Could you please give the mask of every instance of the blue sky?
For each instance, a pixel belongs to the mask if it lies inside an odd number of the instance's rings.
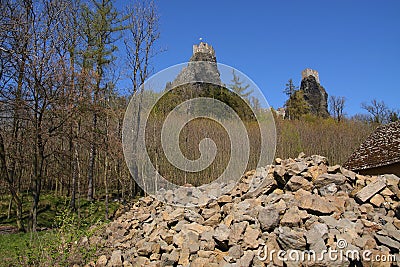
[[[153,59],[154,68],[156,72],[172,65],[188,61],[192,53],[192,45],[199,42],[199,36],[215,48],[218,62],[235,67],[247,75],[261,88],[270,105],[276,108],[282,106],[286,96],[282,92],[288,79],[292,77],[296,85],[300,85],[301,71],[308,67],[319,71],[321,83],[330,95],[343,96],[347,99],[345,110],[349,115],[366,112],[359,107],[362,102],[367,102],[374,98],[384,101],[389,107],[398,109],[400,96],[400,1],[333,0],[329,1],[316,0],[288,1],[215,1],[205,0],[197,1],[157,0],[160,17],[160,26],[161,36],[158,45],[167,49]]]

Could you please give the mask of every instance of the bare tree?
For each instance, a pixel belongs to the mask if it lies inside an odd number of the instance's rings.
[[[375,99],[371,100],[370,104],[364,103],[361,104],[361,107],[367,111],[370,115],[370,120],[375,123],[379,124],[388,122],[390,111],[386,104],[385,105],[384,101],[379,101]]]
[[[136,112],[135,116],[139,117],[141,109],[143,86],[141,92],[139,89],[152,72],[150,62],[151,58],[161,50],[155,50],[154,46],[160,36],[159,29],[159,17],[157,13],[156,7],[153,1],[146,2],[137,2],[132,6],[128,8],[128,15],[129,13],[127,29],[128,34],[124,41],[128,60],[128,64],[130,71],[130,78],[132,82],[132,87],[131,92],[137,104],[135,112]],[[131,192],[134,196],[140,189],[131,181]],[[137,166],[134,166],[133,175],[137,177],[138,175],[138,170]],[[137,120],[139,125],[141,121]],[[137,137],[137,132],[135,136]]]
[[[332,116],[339,122],[343,119],[344,115],[343,110],[344,112],[345,102],[345,98],[342,96],[332,96],[334,95],[330,96],[329,101],[331,113]]]

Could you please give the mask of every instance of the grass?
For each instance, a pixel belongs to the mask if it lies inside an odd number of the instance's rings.
[[[96,225],[98,228],[108,222],[105,218],[105,203],[102,201],[89,202],[82,199],[78,208],[79,212],[71,212],[68,207],[69,203],[67,197],[60,197],[49,194],[43,194],[39,207],[38,226],[42,228],[46,226],[47,230],[34,233],[24,233],[0,234],[0,254],[3,258],[0,262],[0,267],[7,266],[67,266],[71,256],[70,247],[83,236],[90,236],[96,228],[91,226]],[[3,195],[0,200],[0,226],[15,226],[15,214],[12,214],[11,218],[7,220],[7,215],[8,203],[10,196]],[[23,212],[25,227],[29,216],[30,200],[28,197],[24,197]],[[84,260],[89,258],[95,253],[95,249],[87,248],[80,248],[79,254]],[[112,215],[121,205],[117,202],[109,202],[109,214]]]

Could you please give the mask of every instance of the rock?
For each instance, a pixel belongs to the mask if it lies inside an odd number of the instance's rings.
[[[312,189],[313,185],[313,184],[301,176],[293,176],[288,182],[285,187],[287,189],[291,191],[296,191],[301,188],[307,191],[309,191]]]
[[[204,258],[200,257],[195,259],[191,262],[190,267],[203,267],[207,266],[208,262],[209,264],[209,259]]]
[[[271,229],[276,227],[279,223],[280,219],[279,213],[273,206],[269,206],[261,209],[260,210],[258,214],[258,221],[260,222],[261,228],[264,231],[270,231]]]
[[[307,231],[304,235],[309,246],[310,250],[312,250],[318,253],[323,252],[321,251],[326,250],[326,246],[324,241],[328,236],[328,228],[326,224],[319,223],[315,223],[311,228],[311,229]]]
[[[278,242],[284,250],[293,249],[304,250],[306,247],[306,240],[305,240],[303,232],[293,230],[288,227],[280,227],[278,230],[279,233],[278,238]]]
[[[191,209],[185,209],[184,213],[184,217],[187,221],[191,222],[195,222],[201,224],[204,222],[204,218],[198,213],[195,211]]]
[[[124,267],[127,266],[131,266],[137,267],[142,266],[149,266],[150,264],[150,260],[148,258],[144,257],[139,256],[141,257],[137,257],[133,259],[132,260],[132,264],[130,265],[129,264],[124,262]]]
[[[321,166],[321,164],[326,165],[328,165],[328,161],[327,158],[319,155],[312,155],[311,158],[314,164],[314,165]]]
[[[241,246],[239,245],[235,245],[231,247],[228,252],[229,256],[233,258],[234,259],[238,259],[243,255],[243,251]]]
[[[340,174],[331,174],[326,173],[319,175],[313,182],[313,183],[316,188],[320,188],[326,186],[330,184],[341,185],[345,183],[346,179],[346,178],[344,175]]]
[[[178,263],[180,265],[189,265],[190,262],[189,261],[190,252],[189,249],[185,248],[180,251],[180,253]]]
[[[270,255],[271,251],[277,251],[281,250],[277,241],[277,237],[275,233],[272,233],[267,235],[267,241],[265,245],[266,247],[261,252],[260,256],[266,258],[264,262],[271,265],[273,264],[277,266],[283,266],[283,262],[280,256],[279,258],[276,252],[271,254]],[[262,253],[267,253],[267,255],[266,255]]]
[[[212,230],[212,227],[201,225],[197,223],[190,223],[192,224],[187,224],[183,225],[181,231],[185,233],[185,232],[192,231],[197,232],[195,233],[202,234],[204,232]]]
[[[184,234],[184,243],[182,244],[182,248],[188,248],[189,252],[190,253],[194,253],[198,251],[199,249],[200,244],[199,243],[199,235],[196,233],[192,231],[188,231],[188,232]]]
[[[245,251],[243,256],[242,256],[238,262],[238,265],[242,267],[247,267],[251,266],[252,261],[254,257],[254,252],[250,250],[246,250],[248,251]]]
[[[108,263],[109,266],[117,267],[119,266],[123,266],[122,250],[114,250],[112,253],[111,257]]]
[[[391,223],[389,222],[385,224],[382,227],[385,232],[386,235],[400,242],[400,231]],[[377,233],[380,234],[380,232]]]
[[[245,231],[243,240],[245,245],[244,247],[245,249],[250,248],[254,249],[258,247],[259,243],[258,240],[257,240],[260,234],[260,230],[252,225],[247,225],[246,231]]]
[[[400,178],[393,174],[385,174],[384,177],[387,183],[387,187],[396,195],[399,200],[400,198]]]
[[[232,201],[232,196],[230,195],[222,195],[222,196],[218,198],[217,202],[221,205],[223,205],[227,203],[231,203]]]
[[[343,167],[340,167],[340,172],[345,176],[351,181],[354,182],[356,178],[356,173],[347,169]]]
[[[387,236],[382,236],[378,234],[375,234],[374,236],[377,241],[381,244],[391,248],[391,249],[395,250],[399,251],[398,250],[400,247],[400,242],[397,241]]]
[[[159,253],[160,249],[160,244],[153,242],[144,242],[144,244],[137,248],[137,251],[138,255],[143,256],[148,256],[152,254],[156,254]]]
[[[313,195],[310,193],[301,189],[295,193],[295,197],[298,201],[298,207],[306,210],[310,213],[325,214],[330,214],[336,211],[337,210],[334,205],[325,200],[326,199],[317,195]]]
[[[296,162],[286,165],[286,168],[289,175],[295,175],[299,174],[307,169],[308,165],[301,161],[300,162]]]
[[[170,253],[163,253],[161,257],[162,266],[171,266],[176,264],[177,263],[178,263],[180,255],[180,249],[175,249]]]
[[[280,222],[281,225],[286,226],[292,227],[295,226],[299,226],[301,221],[299,210],[297,206],[292,206],[294,207],[290,207],[285,213]]]
[[[213,215],[204,222],[204,225],[209,226],[214,226],[218,224],[219,224],[219,223],[221,219],[221,214],[219,213],[217,213]]]
[[[329,166],[327,170],[329,174],[330,173],[336,173],[340,171],[341,166],[339,165],[335,165],[333,166]]]
[[[96,267],[104,267],[106,266],[108,261],[107,256],[103,255],[101,255],[98,259],[96,263]]]
[[[260,185],[254,190],[248,192],[242,196],[242,200],[244,200],[250,198],[255,198],[259,196],[261,194],[268,194],[274,190],[276,188],[277,184],[276,180],[268,177],[265,177]]]
[[[232,244],[236,244],[243,239],[243,234],[248,224],[247,220],[243,222],[240,222],[232,224],[230,228],[229,239],[229,243]]]
[[[215,229],[213,237],[217,240],[220,241],[227,241],[230,233],[229,228],[224,224],[219,224],[217,228]]]
[[[202,216],[205,220],[209,219],[209,218],[217,213],[219,213],[220,209],[219,205],[216,203],[210,206],[211,207],[205,208],[203,209],[201,214]]]
[[[366,186],[357,193],[355,197],[361,202],[365,203],[367,201],[376,194],[380,191],[386,186],[385,179],[384,179],[380,177]]]
[[[374,195],[372,198],[371,198],[369,202],[374,205],[374,206],[379,207],[385,202],[385,199],[379,194]]]
[[[322,196],[326,196],[333,195],[338,191],[338,189],[336,185],[337,184],[332,183],[330,184],[329,184],[318,189],[318,190]]]
[[[328,96],[324,88],[320,85],[319,80],[312,75],[303,75],[300,87],[300,91],[304,93],[303,94],[305,100],[310,108],[310,112],[314,115],[321,117],[329,117],[329,113],[327,108],[328,106],[327,102]]]

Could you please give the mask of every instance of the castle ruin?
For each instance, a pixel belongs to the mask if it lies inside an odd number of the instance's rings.
[[[302,79],[309,77],[309,76],[313,76],[318,84],[319,82],[320,84],[318,71],[308,68],[304,69],[306,70],[303,70],[301,74],[302,74]]]
[[[197,53],[204,53],[211,54],[212,57],[215,57],[215,52],[212,46],[206,43],[202,42],[201,42],[197,45],[193,45],[193,55]]]

